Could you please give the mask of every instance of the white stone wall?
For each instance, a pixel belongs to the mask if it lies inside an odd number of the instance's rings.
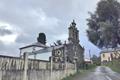
[[[74,74],[75,72],[75,70],[67,70],[67,73],[65,74],[64,70],[54,70],[52,73],[52,77],[51,79],[51,74],[50,70],[28,70],[27,80],[60,80],[67,76],[71,75],[69,74]],[[9,70],[0,70],[0,80],[23,80],[23,70],[21,71],[17,70],[19,71]]]
[[[59,67],[58,63],[54,63],[53,66],[54,68],[52,74],[52,79],[51,78],[50,64],[51,63],[47,61],[35,60],[29,60],[28,63],[28,68],[27,77],[28,79],[26,80],[61,80],[63,78],[70,75],[70,74],[74,74],[75,72],[74,68],[74,64],[67,64],[68,66],[67,70],[65,72],[63,69],[59,69]],[[16,57],[2,56],[0,56],[0,80],[23,80],[23,76],[24,64],[24,60],[20,58]]]
[[[4,56],[0,56],[0,70],[23,70],[24,68],[23,69],[24,65],[24,60],[18,57],[14,57]],[[46,61],[38,60],[29,59],[28,64],[28,68],[31,69],[47,69],[49,65],[47,64],[50,62]]]

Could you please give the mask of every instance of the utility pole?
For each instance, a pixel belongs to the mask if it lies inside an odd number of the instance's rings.
[[[91,53],[89,49],[89,56],[91,62]]]

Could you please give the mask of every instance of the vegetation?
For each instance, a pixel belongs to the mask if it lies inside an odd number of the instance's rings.
[[[39,35],[37,39],[37,41],[43,44],[46,44],[46,35],[43,33],[39,33]]]
[[[80,72],[76,72],[78,73],[72,75],[72,73],[70,76],[66,76],[68,77],[61,79],[64,80],[73,80],[73,78],[79,74],[80,74]]]
[[[72,79],[78,76],[81,76],[86,74],[93,70],[95,70],[93,69],[97,66],[93,64],[88,64],[88,68],[86,69],[87,68],[81,69],[76,73],[67,77],[61,80],[74,80]]]
[[[88,64],[88,70],[91,70],[95,68],[96,66],[96,64]]]
[[[100,57],[98,57],[95,55],[93,55],[91,59],[93,62],[93,64],[97,66],[101,64],[101,62]]]
[[[79,71],[75,74],[72,75],[71,73],[71,75],[67,77],[62,79],[63,80],[73,80],[75,77],[86,74],[88,71],[89,70],[81,70]]]
[[[120,46],[120,3],[116,0],[101,0],[98,4],[95,12],[93,13],[89,12],[90,16],[91,17],[87,19],[89,28],[88,27],[87,33],[89,40],[95,45],[100,48],[107,48],[111,47],[113,48],[118,47],[119,44]]]
[[[120,68],[119,70],[120,66],[120,61],[116,60],[113,60],[113,61],[106,64],[105,65],[110,67],[113,71],[120,73]]]

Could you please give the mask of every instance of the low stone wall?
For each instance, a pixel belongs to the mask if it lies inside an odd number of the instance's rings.
[[[52,75],[52,79],[51,78],[51,74],[50,70],[28,70],[27,78],[29,78],[27,80],[60,80],[65,77],[71,75],[69,74],[74,74],[75,72],[75,70],[67,70],[66,75],[64,70],[53,70]],[[0,70],[0,80],[23,80],[23,70],[21,71],[7,70]]]
[[[68,70],[64,71],[64,64],[62,63],[53,63],[53,66],[52,77],[51,79],[50,63],[49,61],[37,60],[35,60],[29,59],[28,62],[27,80],[60,80],[65,77],[71,75],[69,74],[74,74],[75,72],[74,68],[74,64],[67,63],[67,69]],[[0,80],[23,80],[24,65],[24,61],[23,59],[18,57],[2,56],[0,54]],[[63,66],[61,69],[61,65]]]
[[[0,55],[0,70],[23,70],[24,68],[24,59],[17,57],[4,56]],[[29,59],[28,64],[28,69],[31,69],[29,70],[34,69],[48,69],[50,65],[50,62],[48,61],[41,60],[37,60]]]
[[[0,70],[23,70],[24,68],[24,59],[17,57],[4,56],[0,55]],[[43,60],[39,60],[29,59],[28,62],[28,69],[30,70],[34,69],[38,70],[43,69],[50,69],[50,62],[48,61]],[[53,69],[63,69],[64,67],[64,63],[53,63]],[[68,69],[73,69],[74,67],[74,65],[69,63],[68,62],[69,67],[68,65]]]

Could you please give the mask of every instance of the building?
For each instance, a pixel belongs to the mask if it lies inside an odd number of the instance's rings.
[[[119,59],[120,57],[120,48],[112,49],[114,48],[111,48],[101,51],[100,55],[101,57],[101,62],[108,62],[113,60],[114,59]]]
[[[73,22],[71,23],[69,28],[67,29],[69,30],[68,35],[69,35],[67,43],[66,40],[64,44],[63,44],[52,46],[50,47],[49,45],[49,47],[43,44],[42,44],[39,42],[34,43],[20,48],[20,53],[21,57],[25,52],[32,52],[39,51],[40,53],[40,49],[42,53],[51,51],[51,55],[52,54],[49,59],[50,60],[51,60],[51,56],[53,57],[53,61],[56,63],[61,63],[59,64],[63,63],[64,64],[65,62],[72,63],[76,63],[78,68],[79,67],[84,63],[84,49],[79,43],[80,39],[79,41],[79,30],[77,29],[75,21],[73,19]],[[36,55],[34,55],[35,60],[36,59]],[[45,50],[47,51],[42,51]]]
[[[85,64],[93,64],[93,61],[91,59],[87,58],[84,59]]]
[[[31,52],[35,51],[49,47],[45,45],[40,43],[41,42],[36,42],[34,43],[33,43],[29,45],[27,45],[23,47],[19,48],[20,52],[20,56],[24,56],[22,55],[26,52]],[[36,55],[34,55],[34,58],[36,58]]]
[[[53,61],[56,62],[64,63],[66,61],[72,63],[77,63],[77,67],[79,67],[83,64],[84,60],[84,49],[79,43],[79,30],[77,29],[75,21],[73,20],[72,24],[71,22],[69,29],[68,27],[69,33],[68,42],[65,42],[64,44],[56,46],[54,46],[54,50],[52,51]]]

